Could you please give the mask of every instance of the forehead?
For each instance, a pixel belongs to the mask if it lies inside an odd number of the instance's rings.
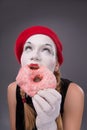
[[[25,43],[30,42],[33,44],[35,43],[38,45],[50,44],[53,48],[56,48],[54,41],[48,36],[43,34],[37,34],[30,36],[26,41]],[[37,43],[38,43],[39,44],[37,44]]]

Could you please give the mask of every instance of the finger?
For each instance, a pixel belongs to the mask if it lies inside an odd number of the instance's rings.
[[[57,90],[48,88],[46,91],[50,92],[51,94],[58,98],[61,98],[61,95]]]
[[[37,94],[33,97],[33,98],[35,109],[36,107],[36,111],[40,112],[39,113],[43,111],[43,112],[47,112],[51,110],[52,108],[50,104],[42,97]]]
[[[48,103],[48,105],[49,103],[52,107],[56,102],[61,101],[61,96],[56,90],[52,89],[47,89],[43,90],[40,90],[38,93],[38,95],[45,99]]]
[[[41,107],[39,106],[37,102],[34,98],[35,97],[32,97],[32,101],[35,109],[37,113],[38,116],[42,111]]]

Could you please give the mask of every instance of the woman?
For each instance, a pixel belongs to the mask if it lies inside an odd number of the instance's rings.
[[[21,65],[22,71],[23,73],[24,71],[24,66],[29,65],[34,67],[39,66],[45,66],[55,75],[57,83],[56,89],[52,89],[50,88],[41,90],[37,92],[34,96],[30,97],[30,95],[26,94],[26,91],[20,88],[16,81],[12,83],[8,86],[8,101],[10,117],[11,126],[11,130],[37,130],[35,129],[42,130],[80,130],[82,119],[84,103],[84,93],[83,91],[77,84],[70,81],[66,79],[61,78],[59,68],[60,70],[60,67],[63,62],[62,49],[62,45],[58,37],[52,30],[47,27],[39,26],[35,26],[25,30],[21,33],[17,39],[15,47],[15,52],[17,59]],[[19,76],[19,71],[18,74]],[[23,74],[22,77],[24,76]]]

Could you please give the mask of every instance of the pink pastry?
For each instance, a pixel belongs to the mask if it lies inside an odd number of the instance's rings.
[[[31,66],[33,65],[27,66],[29,65],[22,67],[21,67],[17,76],[16,79],[17,84],[30,96],[32,97],[33,96],[40,90],[48,88],[56,88],[57,83],[56,80],[55,76],[54,76],[53,72],[52,72],[47,68],[43,66],[40,67],[36,65]]]

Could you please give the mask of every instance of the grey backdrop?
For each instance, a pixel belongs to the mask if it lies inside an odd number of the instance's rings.
[[[87,1],[85,0],[75,0],[71,0],[64,2],[60,2],[60,0],[0,0],[0,130],[8,130],[10,129],[9,122],[9,118],[7,100],[7,87],[10,83],[14,81],[17,74],[17,72],[20,66],[17,62],[14,55],[14,46],[15,40],[19,33],[21,31],[27,27],[33,25],[44,25],[48,26],[52,28],[56,31],[60,38],[63,44],[63,46],[64,52],[63,50],[64,58],[64,63],[61,67],[61,72],[63,77],[71,80],[79,84],[83,89],[85,93],[85,105],[82,126],[81,130],[86,130],[87,128],[87,108],[87,104],[86,100],[87,96],[87,57],[86,59],[87,53]]]

